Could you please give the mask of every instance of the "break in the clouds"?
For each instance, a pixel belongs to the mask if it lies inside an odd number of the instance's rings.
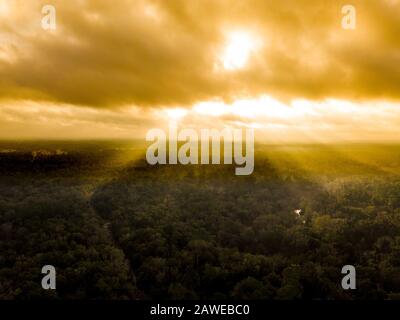
[[[326,0],[282,0],[278,1],[258,0],[117,0],[54,0],[50,1],[0,0],[0,87],[1,115],[16,112],[18,121],[25,121],[32,133],[46,131],[44,123],[41,131],[35,127],[35,115],[18,105],[34,104],[43,106],[36,112],[52,120],[45,110],[67,110],[74,115],[63,119],[67,126],[86,121],[93,128],[113,123],[109,128],[127,129],[153,122],[153,110],[178,107],[191,110],[200,104],[217,100],[229,107],[242,99],[257,101],[266,94],[283,105],[293,108],[293,101],[302,99],[312,106],[324,106],[318,113],[328,126],[340,127],[344,120],[351,127],[351,113],[344,119],[328,101],[347,101],[361,108],[368,104],[362,119],[370,119],[372,101],[377,101],[376,109],[390,101],[391,114],[400,112],[396,103],[400,100],[400,0],[355,0],[350,2],[356,9],[356,30],[342,29],[343,7],[348,1]],[[41,25],[42,7],[50,3],[56,8],[57,30],[44,30]],[[142,119],[126,117],[126,106],[135,106],[143,111]],[[13,122],[2,118],[3,125],[13,127]],[[248,122],[243,115],[235,114],[241,122]],[[127,128],[126,119],[137,121]],[[220,120],[233,115],[224,114],[219,116]],[[278,125],[288,125],[282,117]],[[98,112],[98,122],[91,112]],[[362,122],[367,127],[374,124]]]
[[[230,104],[219,101],[200,102],[189,108],[144,108],[126,106],[118,109],[105,109],[87,108],[64,104],[54,104],[25,101],[0,103],[0,127],[2,131],[1,138],[52,138],[65,139],[94,138],[138,138],[144,141],[147,130],[151,128],[161,128],[167,130],[171,120],[177,123],[182,128],[193,128],[197,130],[208,128],[222,129],[227,127],[236,128],[255,128],[257,140],[272,143],[305,142],[366,141],[397,141],[400,122],[399,104],[372,101],[360,103],[329,99],[322,102],[314,102],[307,100],[293,100],[289,105],[267,96],[261,96],[253,99],[240,99]]]

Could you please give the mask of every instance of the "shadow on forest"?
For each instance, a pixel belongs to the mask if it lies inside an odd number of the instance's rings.
[[[107,147],[101,144],[63,146],[61,152],[44,144],[42,151],[34,153],[37,147],[23,144],[17,152],[1,151],[0,160],[0,299],[62,298],[132,299],[151,298],[174,299],[310,299],[395,298],[400,296],[399,264],[400,248],[400,147],[393,146],[259,146],[256,152],[255,172],[249,176],[235,176],[233,165],[180,165],[150,166],[142,161],[128,161],[143,158],[141,146],[110,143]],[[357,291],[343,291],[340,286],[341,268],[348,263],[357,266]],[[57,291],[46,291],[40,287],[41,266],[51,264],[57,267]],[[302,209],[300,215],[295,214],[294,209]]]

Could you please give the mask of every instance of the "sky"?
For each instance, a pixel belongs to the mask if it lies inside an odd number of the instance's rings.
[[[400,0],[273,0],[120,0],[116,1],[102,0],[0,0],[0,139],[20,139],[141,138],[152,128],[166,128],[169,121],[178,121],[182,127],[207,128],[241,127],[254,128],[258,138],[273,142],[300,141],[386,141],[399,139],[400,109]],[[55,30],[43,28],[42,20],[48,12],[41,13],[44,5],[52,5],[55,9]],[[355,8],[355,29],[343,28],[343,18],[347,15],[342,10],[348,3]]]

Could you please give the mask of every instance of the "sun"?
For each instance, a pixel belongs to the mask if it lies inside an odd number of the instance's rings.
[[[251,34],[245,31],[236,31],[229,33],[227,39],[227,43],[221,58],[222,64],[225,70],[236,70],[244,68],[247,65],[250,55],[257,49],[258,45],[256,38]]]

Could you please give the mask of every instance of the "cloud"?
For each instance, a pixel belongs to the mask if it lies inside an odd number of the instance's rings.
[[[344,100],[332,99],[325,99],[317,102],[303,99],[296,99],[286,105],[268,96],[261,96],[250,99],[237,100],[231,104],[226,104],[220,101],[203,102],[194,106],[180,121],[181,127],[190,127],[199,129],[209,127],[211,122],[213,128],[235,127],[242,128],[254,128],[258,139],[270,142],[323,142],[346,141],[398,141],[398,128],[400,121],[399,104],[379,101],[357,102],[357,103]]]
[[[160,108],[145,108],[126,106],[116,109],[79,107],[73,105],[26,101],[0,103],[0,118],[1,138],[12,139],[16,138],[23,139],[45,138],[49,139],[110,138],[134,138],[144,140],[149,129],[158,128],[167,131],[171,121],[177,121],[179,129],[190,128],[200,131],[201,129],[246,128],[255,128],[256,140],[275,143],[280,142],[323,142],[346,141],[398,141],[398,128],[400,124],[399,104],[379,101],[356,103],[343,100],[328,99],[317,102],[309,100],[299,99],[286,104],[267,96],[260,96],[250,99],[237,100],[229,104],[219,101],[204,101],[189,108],[164,107]]]
[[[122,138],[130,139],[139,138],[144,138],[147,130],[151,127],[157,127],[165,115],[161,114],[159,109],[145,109],[127,106],[117,109],[100,109],[84,107],[79,107],[75,105],[21,100],[22,101],[8,101],[0,102],[0,138],[5,139],[68,139],[99,138],[103,139]]]
[[[350,31],[341,29],[343,1],[291,0],[274,1],[256,0],[235,1],[221,0],[188,1],[184,0],[121,0],[116,3],[106,0],[89,0],[51,1],[57,11],[57,31],[44,31],[40,24],[42,6],[49,3],[42,1],[5,0],[0,10],[0,100],[29,100],[101,108],[118,108],[123,105],[134,105],[142,107],[175,106],[189,107],[198,102],[216,99],[231,101],[240,96],[252,97],[267,93],[284,101],[301,98],[318,100],[330,97],[353,100],[383,99],[397,101],[400,97],[400,50],[398,38],[400,32],[399,1],[356,0],[351,2],[357,8],[357,29]],[[240,70],[222,70],[215,67],[229,31],[238,29],[255,33],[263,42],[263,46],[252,55],[247,66]]]

